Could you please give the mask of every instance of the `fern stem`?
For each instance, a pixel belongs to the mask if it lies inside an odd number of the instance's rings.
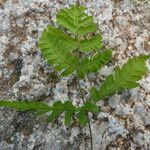
[[[89,117],[89,115],[87,113],[88,123],[90,135],[91,148],[91,150],[93,150],[93,137],[92,132],[91,125]]]
[[[87,114],[88,124],[90,136],[91,150],[93,150],[93,138],[91,126],[89,116],[87,112]],[[78,81],[79,89],[82,101],[83,101],[83,105],[86,101],[84,100],[84,96],[82,92],[80,84],[80,80],[78,76]],[[77,31],[76,37],[78,45],[77,50],[81,49],[80,48],[80,44],[78,30]],[[77,4],[79,7],[80,3],[79,1],[81,0],[77,0]],[[78,58],[80,58],[80,51],[78,51]],[[77,26],[78,28],[78,23]]]
[[[93,138],[91,126],[89,115],[87,112],[87,114],[88,124],[90,136],[90,140],[91,150],[93,150]],[[84,104],[86,101],[84,100],[84,96],[81,89],[79,77],[78,80],[79,89],[81,97],[81,98]]]

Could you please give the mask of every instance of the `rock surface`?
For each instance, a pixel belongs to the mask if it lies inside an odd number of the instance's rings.
[[[66,7],[76,2],[74,0],[0,0],[0,88],[0,100],[6,99],[16,100],[14,99],[30,100],[34,99],[52,104],[56,98],[64,100],[69,98],[73,100],[74,105],[82,105],[77,86],[76,80],[73,76],[65,78],[61,78],[57,73],[53,71],[52,67],[47,65],[42,58],[41,54],[37,46],[37,42],[44,28],[49,24],[55,24],[55,16],[59,9]],[[147,1],[127,0],[81,0],[81,3],[85,5],[88,9],[87,13],[92,14],[100,29],[103,35],[103,41],[106,47],[110,47],[114,49],[113,54],[114,58],[111,65],[106,67],[96,76],[92,74],[88,78],[80,82],[85,93],[90,89],[94,82],[111,73],[113,66],[121,65],[131,57],[138,54],[150,54],[150,6]],[[91,122],[94,142],[94,150],[150,150],[150,73],[140,81],[140,87],[132,90],[113,95],[108,101],[101,102],[102,112],[98,115],[90,118]],[[0,150],[79,150],[90,149],[90,144],[88,127],[82,129],[74,124],[72,127],[65,127],[60,117],[56,123],[45,125],[43,122],[44,116],[37,118],[31,114],[22,113],[18,113],[13,110],[4,108],[0,108]],[[150,71],[150,63],[147,61],[147,65]]]

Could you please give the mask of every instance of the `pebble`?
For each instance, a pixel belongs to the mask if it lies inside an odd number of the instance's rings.
[[[116,109],[114,108],[118,108],[117,107],[120,102],[120,96],[116,94],[112,96],[111,96],[108,101],[109,105],[113,108]]]
[[[150,114],[148,114],[145,118],[145,126],[146,126],[150,127]]]

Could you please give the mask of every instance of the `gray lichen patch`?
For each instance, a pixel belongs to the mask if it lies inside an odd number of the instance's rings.
[[[65,101],[69,99],[76,105],[81,106],[82,103],[78,88],[78,82],[74,76],[62,78],[44,61],[38,47],[38,40],[42,33],[45,27],[49,24],[55,25],[56,18],[55,15],[60,9],[75,3],[75,0],[2,0],[0,3],[0,87],[0,99],[11,100],[31,100],[43,101],[51,104],[56,100],[60,100]],[[103,37],[103,42],[106,48],[110,47],[114,49],[112,62],[110,63],[97,74],[91,74],[84,80],[80,82],[85,98],[89,98],[88,91],[94,85],[99,85],[104,78],[112,72],[114,66],[120,66],[128,60],[132,56],[140,54],[150,54],[150,11],[146,3],[137,3],[131,0],[83,0],[80,2],[88,8],[87,13],[93,15],[94,19],[102,33]],[[140,81],[140,87],[129,91],[128,90],[114,95],[107,100],[99,102],[102,112],[97,115],[90,115],[94,142],[94,150],[110,150],[114,149],[129,150],[143,149],[150,150],[150,124],[149,120],[150,108],[150,73]],[[65,127],[61,117],[53,123],[45,124],[46,115],[36,118],[34,114],[22,113],[18,113],[10,109],[0,108],[0,149],[5,150],[78,150],[90,149],[90,143],[88,127],[82,129],[77,125],[76,121],[69,127]],[[146,62],[149,69],[150,63]]]

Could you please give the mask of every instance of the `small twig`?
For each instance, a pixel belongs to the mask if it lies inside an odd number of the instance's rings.
[[[88,124],[90,135],[90,136],[91,150],[93,150],[93,137],[92,132],[91,125],[88,113],[87,114]],[[82,101],[83,101],[83,105],[86,101],[84,99],[83,93],[82,93],[80,84],[79,77],[78,79],[79,89]]]

